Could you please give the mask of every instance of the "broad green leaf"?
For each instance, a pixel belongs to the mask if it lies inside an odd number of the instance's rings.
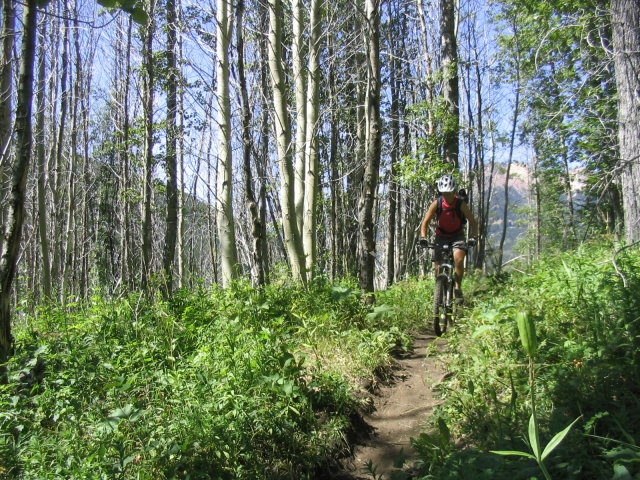
[[[569,425],[563,430],[555,435],[546,446],[542,454],[541,460],[544,460],[562,441],[569,432],[573,425],[582,417],[578,417]]]
[[[116,7],[117,3],[117,0],[98,0],[98,3],[104,7],[107,8],[112,8]]]
[[[633,478],[628,470],[625,466],[618,464],[614,466],[614,474],[612,478],[612,480],[632,480]]]
[[[141,8],[136,7],[136,8],[131,9],[130,13],[133,21],[141,25],[146,25],[148,21],[148,16],[146,12]]]
[[[536,460],[536,457],[531,454],[526,452],[516,451],[490,451],[490,453],[492,453],[504,456],[521,456],[529,458]]]
[[[516,320],[520,336],[521,342],[527,355],[532,357],[535,356],[537,349],[537,342],[534,318],[530,311],[520,311],[516,316]]]
[[[529,421],[529,430],[528,428],[529,439],[532,449],[536,459],[540,457],[540,451],[536,420],[535,416],[532,414]]]
[[[494,325],[480,325],[473,333],[471,338],[475,338],[487,332],[494,329],[498,326]]]

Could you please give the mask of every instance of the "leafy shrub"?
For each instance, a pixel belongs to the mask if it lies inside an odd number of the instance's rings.
[[[0,387],[0,478],[40,479],[69,478],[87,479],[236,478],[312,478],[316,467],[330,461],[345,449],[344,434],[360,403],[353,394],[360,377],[372,377],[377,369],[388,364],[392,352],[410,346],[401,316],[372,312],[361,300],[359,291],[351,281],[333,284],[321,276],[305,287],[280,281],[258,290],[241,280],[230,289],[179,291],[167,302],[134,294],[114,302],[96,296],[84,306],[43,308],[16,330],[16,353],[9,364],[10,382]]]
[[[449,338],[449,359],[452,376],[441,388],[444,403],[435,418],[445,422],[453,437],[476,450],[444,454],[439,465],[425,459],[425,472],[439,472],[445,478],[516,478],[528,478],[535,473],[535,461],[493,458],[487,450],[529,450],[523,439],[530,408],[525,354],[519,344],[515,313],[528,308],[535,313],[539,344],[536,366],[536,392],[543,444],[578,416],[583,415],[582,434],[573,432],[549,459],[550,476],[560,478],[609,478],[624,468],[631,476],[638,473],[637,455],[640,436],[639,387],[640,307],[635,292],[640,291],[640,252],[627,249],[616,258],[619,273],[614,267],[612,245],[587,244],[574,251],[544,259],[525,273],[515,273],[476,300],[475,308],[458,326]],[[464,477],[448,476],[442,472],[457,472],[467,469]]]

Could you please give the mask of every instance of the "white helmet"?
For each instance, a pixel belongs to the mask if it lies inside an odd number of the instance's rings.
[[[448,174],[444,175],[438,180],[437,185],[438,191],[442,193],[451,192],[455,191],[456,185],[456,181],[453,175]]]

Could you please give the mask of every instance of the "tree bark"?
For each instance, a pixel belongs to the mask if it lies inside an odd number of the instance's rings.
[[[618,97],[618,137],[620,154],[622,187],[626,241],[630,244],[640,240],[640,112],[640,39],[640,0],[611,0],[611,15],[613,27],[614,64]]]
[[[176,59],[177,31],[177,16],[175,0],[167,0],[166,9],[166,20],[167,40],[166,49],[168,76],[166,86],[167,103],[166,134],[166,155],[165,166],[167,178],[167,211],[164,256],[164,275],[165,295],[169,296],[173,288],[173,276],[178,226],[178,184],[177,151],[177,100],[178,68]]]
[[[155,0],[151,0],[148,9],[149,21],[144,31],[143,46],[143,109],[145,130],[144,147],[144,171],[143,204],[142,247],[142,288],[147,290],[152,270],[152,251],[153,247],[152,236],[152,203],[154,187],[153,180],[154,158],[153,154],[154,140],[154,126],[153,122],[154,110],[154,89],[155,79],[153,49],[153,40],[155,33],[154,15],[155,11]]]
[[[381,151],[380,94],[380,72],[379,53],[380,21],[380,0],[366,0],[365,7],[366,11],[367,71],[366,119],[366,149],[365,153],[366,163],[359,205],[359,281],[361,289],[365,292],[370,293],[374,291],[376,249],[374,215],[374,206],[377,192]],[[369,301],[373,301],[373,296],[368,296]]]
[[[307,93],[305,140],[305,171],[304,194],[303,245],[305,256],[305,266],[309,276],[313,276],[313,271],[316,267],[317,249],[317,207],[319,170],[318,133],[318,127],[320,104],[319,98],[320,76],[320,55],[321,29],[322,25],[321,18],[321,0],[311,0],[310,26]]]
[[[26,0],[23,21],[24,29],[22,39],[21,54],[16,113],[16,135],[17,145],[16,158],[13,167],[9,208],[3,230],[4,239],[0,257],[0,381],[6,380],[5,364],[11,354],[13,343],[11,331],[10,298],[16,271],[25,212],[25,190],[28,173],[31,161],[33,80],[37,26],[36,0]]]
[[[231,113],[229,93],[229,48],[232,20],[229,11],[229,0],[217,0],[217,84],[219,139],[218,146],[217,209],[217,224],[220,249],[222,287],[226,288],[237,275],[238,267],[234,222],[232,188]]]
[[[396,240],[396,227],[397,193],[399,186],[396,180],[397,170],[397,164],[400,156],[399,125],[399,93],[397,74],[397,62],[396,58],[402,58],[402,54],[398,52],[394,38],[396,31],[392,28],[388,28],[388,41],[391,57],[389,64],[389,77],[391,101],[391,109],[390,132],[391,136],[390,169],[390,173],[388,191],[388,224],[387,237],[386,268],[386,283],[387,287],[391,286],[395,280]],[[391,7],[391,2],[387,3],[389,19],[394,17]]]
[[[296,219],[299,232],[303,233],[304,223],[305,179],[306,129],[308,125],[307,120],[307,101],[306,97],[307,83],[306,78],[307,74],[304,64],[303,38],[304,22],[303,0],[291,0],[292,16],[292,38],[291,51],[295,98],[295,108],[296,114],[295,118],[294,165],[294,196]]]
[[[287,106],[287,98],[282,51],[282,42],[283,34],[282,29],[283,17],[281,0],[269,0],[269,60],[270,72],[273,89],[273,97],[275,112],[275,128],[277,152],[279,161],[281,181],[281,206],[283,227],[287,254],[294,279],[306,284],[305,264],[300,232],[297,224],[294,197],[294,174],[290,150],[291,137]]]
[[[46,78],[46,61],[45,54],[46,24],[44,24],[38,50],[39,54],[37,90],[36,99],[37,110],[36,115],[35,150],[38,167],[37,194],[38,192],[38,229],[40,244],[43,294],[45,301],[50,300],[52,292],[51,283],[51,275],[50,252],[48,226],[48,217],[46,201],[46,188],[48,169],[45,148],[45,100]]]
[[[443,76],[443,90],[442,94],[446,107],[447,116],[444,121],[444,132],[443,157],[444,161],[453,165],[458,170],[459,136],[459,90],[458,61],[456,31],[456,23],[455,0],[440,0],[442,60],[441,68]]]
[[[122,285],[125,289],[132,287],[131,272],[134,268],[131,254],[133,244],[132,240],[130,191],[131,187],[131,165],[129,151],[130,123],[129,98],[130,94],[132,30],[133,22],[130,17],[124,20],[127,24],[126,34],[122,26],[119,35],[126,36],[126,41],[119,39],[119,45],[124,44],[123,49],[120,53],[124,59],[124,66],[123,79],[120,84],[122,88],[120,92],[122,105],[118,121],[121,125],[119,152],[120,160],[120,201],[121,205],[120,222],[120,277]]]
[[[15,0],[3,0],[2,21],[2,57],[0,61],[0,163],[7,157],[9,144],[12,130],[12,124],[11,120],[13,92],[13,52],[15,41]]]
[[[262,223],[253,187],[254,182],[251,161],[253,145],[251,133],[251,123],[252,117],[245,72],[244,55],[244,45],[243,22],[245,5],[243,0],[238,0],[236,11],[236,35],[237,63],[239,86],[241,95],[242,123],[243,169],[246,200],[249,214],[251,239],[250,253],[253,265],[255,284],[260,286],[265,284],[265,268],[263,255],[264,249],[263,243],[267,240],[263,235]]]

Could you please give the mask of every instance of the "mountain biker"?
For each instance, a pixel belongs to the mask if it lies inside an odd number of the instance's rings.
[[[461,287],[464,271],[464,262],[467,246],[475,246],[475,239],[478,234],[478,224],[466,202],[454,193],[456,188],[456,180],[451,174],[445,174],[437,182],[439,197],[431,203],[421,223],[420,230],[420,236],[419,245],[426,248],[429,244],[427,237],[430,223],[435,217],[437,221],[434,243],[439,247],[449,243],[453,245],[454,269],[454,295],[460,303],[463,298]],[[435,272],[437,272],[437,268],[442,262],[442,248],[435,247],[432,260]],[[465,244],[464,220],[462,214],[468,220],[470,228],[470,240]]]

